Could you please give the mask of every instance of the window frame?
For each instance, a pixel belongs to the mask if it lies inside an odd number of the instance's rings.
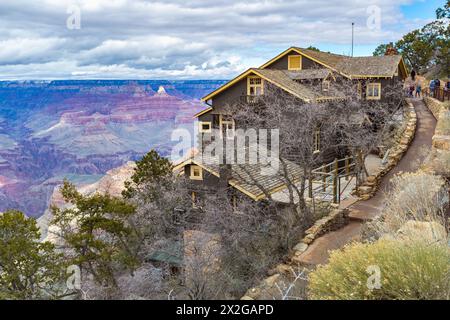
[[[199,132],[202,133],[211,133],[212,131],[212,122],[210,121],[199,121]],[[203,125],[205,124],[209,125],[209,129],[203,129]]]
[[[317,154],[320,153],[321,146],[321,142],[320,139],[321,133],[320,128],[319,128],[314,131],[313,142],[313,154]]]
[[[223,131],[224,133],[223,127],[224,125],[228,125],[227,126],[231,124],[232,128],[231,130],[232,132],[232,136],[229,136],[228,133],[228,129],[227,127],[225,131],[226,133],[226,138],[229,139],[234,139],[235,133],[235,123],[234,119],[231,118],[231,120],[225,120],[223,119],[223,115],[220,115],[219,119],[220,135],[222,138],[223,136]]]
[[[329,92],[330,88],[331,81],[329,80],[324,79],[322,82],[322,91],[325,92]]]
[[[258,76],[248,76],[247,79],[247,95],[250,96],[260,96],[264,94],[264,79]],[[251,88],[254,88],[254,92],[256,93],[257,90],[255,89],[260,88],[260,94],[258,95],[256,94],[251,94]],[[255,80],[257,79],[261,81],[260,84],[253,84],[252,85],[251,80]]]
[[[198,196],[196,192],[194,191],[192,191],[191,194],[192,208],[194,209],[198,209],[202,208],[198,205]]]
[[[363,85],[361,81],[357,81],[357,97],[360,99],[364,98],[363,97]]]
[[[190,178],[191,180],[195,180],[199,181],[203,180],[203,170],[200,166],[196,165],[191,165],[190,168]],[[199,174],[197,177],[195,174],[195,169],[197,169],[199,170]]]
[[[297,71],[302,70],[302,55],[288,55],[288,70],[291,71]],[[292,65],[291,59],[293,59],[294,58],[299,58],[299,66],[298,68],[294,68],[290,65]]]
[[[381,82],[371,82],[366,84],[366,100],[380,100],[381,98]],[[375,85],[378,89],[378,96],[369,95],[370,91],[369,88],[375,88]],[[371,92],[372,94],[374,91],[374,89],[372,89]]]

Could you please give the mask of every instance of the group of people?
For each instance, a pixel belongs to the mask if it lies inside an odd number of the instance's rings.
[[[411,83],[408,90],[408,95],[409,97],[413,97],[420,98],[422,94],[422,85],[421,81],[418,81]]]
[[[441,88],[441,82],[439,79],[435,79],[430,81],[430,95],[433,97],[437,88]],[[450,80],[446,82],[445,82],[443,86],[444,93],[450,92]],[[450,79],[450,77],[448,78]]]
[[[418,78],[419,77],[415,77],[411,79],[410,79],[409,83],[407,86],[407,95],[412,98],[420,98],[422,97],[423,85],[423,80]],[[430,96],[434,96],[437,88],[440,88],[442,85],[442,81],[438,79],[435,79],[430,81],[429,86],[429,92]],[[444,84],[443,89],[446,92],[450,92],[450,80]]]

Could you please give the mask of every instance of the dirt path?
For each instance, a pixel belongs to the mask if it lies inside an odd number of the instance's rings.
[[[308,265],[316,265],[326,263],[330,250],[334,250],[340,248],[351,241],[358,238],[364,221],[370,220],[379,215],[383,207],[385,193],[389,191],[391,187],[391,180],[394,175],[400,172],[412,172],[417,170],[420,163],[426,155],[422,152],[423,148],[431,146],[433,136],[436,124],[436,120],[425,105],[422,100],[411,100],[415,108],[417,115],[417,125],[416,134],[414,139],[408,150],[397,166],[390,171],[382,180],[379,189],[374,197],[366,201],[360,201],[351,206],[350,223],[342,228],[333,232],[331,232],[315,240],[305,252],[301,255],[301,262]]]

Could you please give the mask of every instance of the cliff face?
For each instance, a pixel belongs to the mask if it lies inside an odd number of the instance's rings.
[[[127,162],[121,166],[110,170],[101,178],[99,180],[89,184],[80,185],[78,189],[79,192],[85,195],[92,195],[96,193],[104,194],[108,193],[113,196],[120,196],[123,189],[125,181],[129,180],[133,173],[135,166],[135,162]],[[49,224],[52,218],[51,212],[48,207],[42,216],[38,218],[37,222],[41,230],[41,235],[44,239],[57,243],[57,238],[54,234],[58,231],[51,226],[49,231]],[[49,202],[51,204],[62,208],[67,206],[58,188],[54,188],[51,196]]]
[[[109,170],[120,166],[128,161],[137,159],[154,147],[163,155],[169,155],[172,145],[170,137],[173,130],[180,127],[193,129],[193,115],[205,107],[198,99],[221,85],[223,81],[57,81],[54,82],[0,82],[0,212],[10,208],[22,210],[28,215],[38,217],[45,211],[55,186],[60,184],[65,176],[78,185],[88,184],[97,180]]]

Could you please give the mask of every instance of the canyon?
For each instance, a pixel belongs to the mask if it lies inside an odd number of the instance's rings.
[[[175,142],[171,142],[171,134],[175,129],[184,128],[194,132],[194,115],[206,107],[199,99],[225,82],[218,80],[167,81],[163,80],[136,81],[128,80],[95,80],[75,81],[66,81],[18,81],[0,82],[0,212],[10,209],[20,210],[29,216],[38,217],[44,213],[57,186],[66,178],[80,187],[96,183],[110,170],[120,167],[130,161],[135,161],[151,149],[155,149],[164,156],[168,156]]]

